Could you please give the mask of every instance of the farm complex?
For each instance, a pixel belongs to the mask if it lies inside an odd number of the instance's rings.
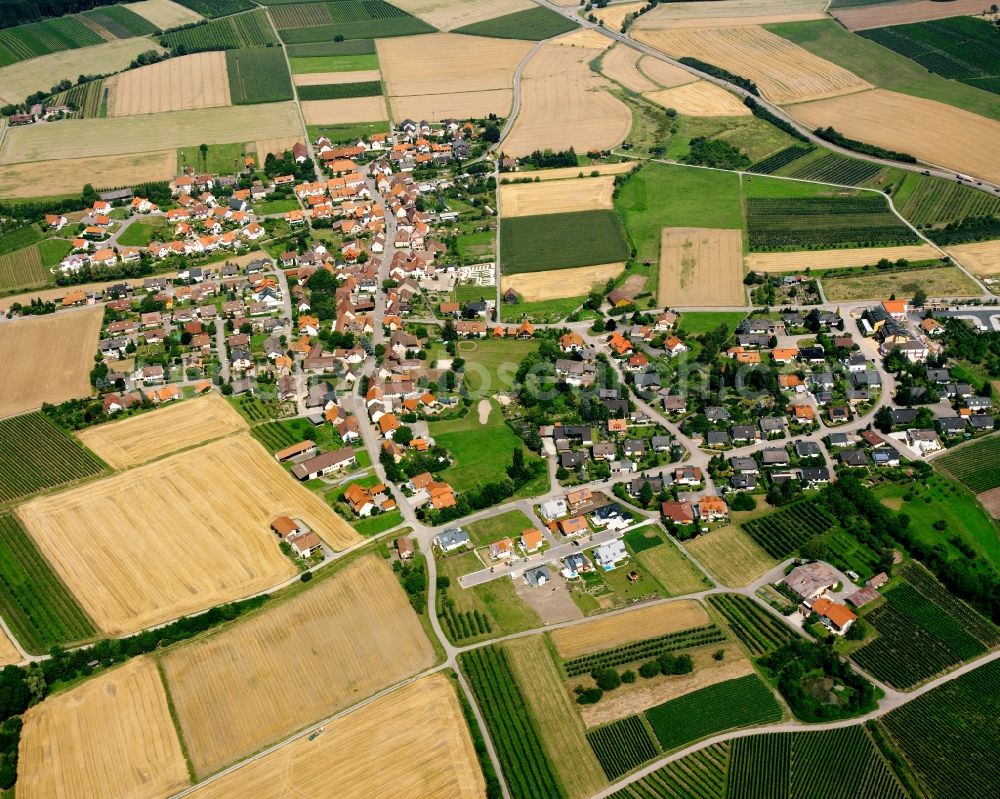
[[[0,798],[691,799],[994,799],[1000,792],[1000,10],[971,0],[327,0],[20,0],[0,4],[0,673]]]

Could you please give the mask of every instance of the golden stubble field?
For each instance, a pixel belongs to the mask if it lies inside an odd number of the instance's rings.
[[[543,45],[528,63],[522,75],[521,109],[510,133],[500,146],[505,153],[516,156],[527,154],[537,149],[563,150],[571,146],[579,153],[612,148],[623,141],[631,126],[631,112],[627,106],[607,91],[608,82],[590,71],[589,64],[601,51],[589,48],[565,47],[549,43]]]
[[[281,553],[269,524],[277,515],[300,518],[335,549],[343,549],[361,538],[317,496],[297,483],[248,433],[210,443],[63,493],[38,499],[20,507],[17,512],[38,546],[105,635],[121,635],[270,588],[295,574],[295,566]]]
[[[24,799],[51,799],[55,797],[128,797],[132,799],[160,799],[190,785],[178,737],[169,713],[167,698],[154,661],[149,657],[137,657],[70,690],[51,696],[25,713],[19,751],[17,794]]]
[[[642,53],[632,48],[618,43],[603,56],[601,63],[601,71],[605,76],[622,84],[625,88],[638,93],[656,90],[660,87],[638,69],[638,61],[643,57]]]
[[[638,12],[646,3],[642,2],[630,2],[626,3],[616,3],[609,5],[604,8],[594,8],[593,12],[606,29],[613,31],[619,31],[625,17],[629,14]]]
[[[432,665],[436,655],[396,576],[382,559],[371,554],[289,600],[208,638],[170,650],[162,660],[176,711],[196,772],[205,775]]]
[[[682,68],[668,63],[649,55],[645,55],[638,63],[638,70],[653,82],[664,88],[670,88],[699,81],[698,77]]]
[[[603,616],[581,624],[557,629],[550,634],[560,657],[567,659],[629,643],[708,624],[710,620],[701,604],[693,600],[681,600],[647,605],[626,612]]]
[[[758,26],[745,26],[717,28],[639,29],[633,32],[634,38],[672,56],[693,56],[754,80],[765,97],[777,103],[792,103],[837,96],[872,88],[870,84],[843,68],[810,53],[805,49]]]
[[[747,301],[743,283],[743,257],[742,234],[741,230],[693,228],[664,228],[661,234],[658,297],[659,304],[711,307],[745,305]]]
[[[0,384],[0,417],[13,415],[40,407],[45,402],[56,404],[69,399],[88,396],[91,392],[89,375],[97,345],[103,314],[100,306],[48,316],[29,317],[0,323],[0,361],[4,366],[4,374]]]
[[[284,799],[288,797],[334,797],[344,799],[447,797],[451,799],[478,799],[484,795],[485,786],[454,689],[443,675],[435,674],[406,685],[330,723],[319,737],[311,741],[305,736],[191,793],[192,799],[227,799],[252,796],[256,799]]]
[[[307,123],[316,125],[378,121],[387,119],[385,99],[381,96],[342,99],[301,101],[302,111]]]
[[[296,86],[302,86],[323,85],[375,81],[380,80],[381,74],[379,70],[368,70],[310,73],[301,73],[293,75],[293,80]]]
[[[20,653],[6,634],[0,631],[0,667],[19,662],[22,658]]]
[[[166,407],[115,422],[91,427],[77,433],[80,440],[113,468],[121,469],[140,464],[194,446],[210,439],[219,438],[248,428],[242,416],[221,396],[213,392],[203,397],[171,404]]]
[[[617,277],[625,268],[623,261],[607,264],[501,276],[501,287],[504,292],[511,287],[527,302],[582,296],[595,286],[605,284],[609,278]]]
[[[712,83],[700,80],[679,86],[645,94],[646,98],[665,108],[673,108],[681,114],[689,116],[748,116],[752,113],[735,95]]]
[[[192,10],[170,0],[141,0],[124,5],[126,8],[143,17],[163,31],[178,26],[197,22],[202,19],[201,15]]]
[[[510,217],[604,209],[611,209],[614,186],[614,176],[605,176],[580,178],[558,181],[547,181],[536,183],[518,183],[502,184],[499,189],[500,216]]]
[[[823,19],[828,0],[715,0],[711,2],[695,2],[663,3],[637,19],[635,23],[636,29],[721,26],[819,19]]]
[[[90,181],[98,188],[131,185],[138,182],[170,180],[176,173],[176,149],[97,157],[38,161],[0,166],[0,196],[15,198],[77,193]]]
[[[53,85],[64,77],[74,81],[82,74],[108,74],[124,69],[142,52],[150,50],[165,52],[163,48],[149,39],[136,37],[112,41],[88,47],[62,51],[21,62],[0,69],[0,103],[23,103],[27,96],[37,91],[49,91]]]
[[[901,258],[913,261],[937,258],[941,255],[936,249],[927,244],[890,247],[860,248],[783,252],[755,253],[748,254],[748,268],[753,271],[778,273],[803,271],[808,268],[812,269],[863,266],[877,263],[880,259],[885,258],[895,261]]]
[[[785,109],[796,119],[812,128],[832,126],[846,136],[880,146],[909,153],[924,161],[1000,183],[1000,123],[957,108],[933,101],[880,89],[873,90],[837,98],[793,105]]]
[[[832,10],[832,15],[848,29],[854,31],[926,21],[957,16],[979,14],[990,5],[979,0],[951,0],[944,2],[933,0],[918,0],[918,2],[890,3],[880,3],[876,5],[839,8]]]
[[[231,105],[231,100],[225,51],[212,51],[178,57],[125,72],[110,78],[105,85],[109,90],[108,115],[114,117],[169,112]]]
[[[535,7],[531,0],[398,0],[395,5],[443,31],[451,30],[471,24]]]
[[[9,130],[0,152],[0,163],[14,163],[72,156],[83,157],[145,152],[206,144],[218,144],[301,135],[301,121],[293,102],[201,109],[125,117],[73,120],[51,125],[33,125]],[[91,174],[91,182],[104,185],[107,181]],[[350,101],[319,101],[324,102],[354,102]]]
[[[976,274],[991,276],[1000,274],[1000,241],[995,240],[968,244],[949,246],[946,251],[952,255],[963,265]]]
[[[543,182],[547,180],[563,180],[569,178],[579,178],[581,174],[585,177],[622,174],[635,167],[638,162],[634,161],[624,161],[620,162],[608,162],[595,164],[584,167],[564,167],[538,170],[531,173],[532,180],[538,179]]]

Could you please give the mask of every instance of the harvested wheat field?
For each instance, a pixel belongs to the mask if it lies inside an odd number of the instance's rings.
[[[202,19],[201,15],[192,10],[170,0],[141,0],[137,2],[128,3],[124,7],[144,18],[162,30],[167,30],[179,26],[198,22]]]
[[[513,99],[513,91],[508,89],[472,91],[388,98],[391,110],[391,119],[398,121],[408,118],[417,118],[435,121],[451,118],[463,119],[468,118],[486,118],[492,113],[505,118],[511,111]]]
[[[614,176],[602,176],[521,184],[516,182],[499,186],[499,203],[501,216],[508,217],[525,216],[613,208],[612,195],[614,188]]]
[[[748,268],[753,271],[778,273],[803,271],[808,268],[813,269],[862,266],[874,264],[884,258],[894,261],[902,258],[913,261],[937,258],[942,254],[928,244],[891,247],[838,249],[788,252],[752,253],[748,254]]]
[[[698,77],[684,69],[648,55],[644,55],[638,64],[639,71],[653,82],[664,88],[670,88],[699,81]]]
[[[636,28],[651,29],[690,27],[716,27],[818,19],[822,19],[828,0],[716,0],[712,2],[696,2],[662,3],[650,12],[639,17],[635,24]]]
[[[48,316],[28,317],[0,324],[0,363],[4,364],[3,378],[0,382],[0,418],[40,407],[45,402],[56,404],[69,399],[89,396],[92,390],[89,378],[103,315],[100,306],[82,310]]]
[[[159,799],[189,786],[188,773],[168,707],[166,695],[154,661],[149,657],[139,657],[68,690],[51,696],[26,712],[19,750],[17,793],[22,799],[50,799],[54,797],[128,797],[132,799]]]
[[[275,139],[261,140],[256,141],[254,145],[256,154],[259,160],[258,166],[262,166],[267,154],[273,154],[277,157],[282,157],[285,152],[291,150],[294,144],[305,141],[299,136],[297,137],[287,137]]]
[[[543,45],[528,63],[522,75],[520,112],[508,136],[502,143],[503,152],[514,156],[525,155],[537,149],[564,150],[571,146],[579,153],[612,148],[623,141],[631,127],[631,112],[627,106],[607,91],[608,82],[590,71],[589,63],[601,51],[590,49],[563,47],[547,43]]]
[[[376,81],[381,80],[381,72],[377,70],[346,71],[319,73],[302,73],[293,75],[294,83],[298,86],[326,85],[337,84]]]
[[[853,31],[912,23],[965,15],[979,15],[990,5],[978,0],[949,0],[945,3],[938,0],[920,0],[916,2],[884,3],[868,6],[837,8],[830,13],[849,30]]]
[[[120,469],[141,464],[197,445],[203,442],[248,429],[244,419],[226,400],[215,392],[200,398],[171,404],[165,407],[120,421],[88,428],[77,434],[80,440],[113,468]]]
[[[694,671],[684,675],[660,676],[642,680],[609,693],[598,704],[578,706],[586,727],[591,727],[611,722],[641,712],[670,700],[715,684],[754,673],[754,669],[738,645],[728,643],[718,644],[689,651],[695,666]],[[717,662],[712,655],[721,648],[725,653],[723,660]],[[574,684],[570,682],[566,684],[570,691]]]
[[[661,244],[658,291],[658,303],[696,307],[741,306],[747,303],[743,282],[743,257],[742,234],[741,230],[697,228],[663,228],[661,235]]]
[[[50,125],[33,125],[9,130],[0,152],[0,164],[49,159],[71,154],[77,157],[103,156],[212,144],[218,144],[301,135],[301,121],[293,102],[201,109],[125,117],[72,120]],[[107,182],[92,175],[92,182]]]
[[[146,38],[127,38],[83,48],[62,51],[20,62],[0,69],[0,103],[23,103],[27,96],[38,91],[49,91],[53,85],[65,78],[75,82],[81,74],[108,74],[125,69],[140,53],[150,50],[165,52],[163,48]]]
[[[589,29],[574,30],[550,40],[550,43],[562,46],[590,48],[597,50],[607,50],[615,41],[593,29]]]
[[[336,797],[340,799],[366,799],[391,796],[395,799],[424,799],[428,797],[447,797],[451,799],[478,799],[484,795],[485,785],[455,691],[443,675],[435,674],[406,685],[327,724],[322,734],[312,742],[305,736],[191,793],[192,799],[230,799],[238,796],[259,799],[284,799],[288,797]]]
[[[624,269],[624,262],[608,264],[501,276],[501,288],[505,291],[511,288],[526,302],[539,301],[580,296],[589,292],[592,287],[605,284],[608,279],[618,276]]]
[[[724,89],[710,82],[700,80],[695,82],[646,94],[646,98],[665,108],[675,108],[681,115],[714,117],[725,116],[749,116],[752,112],[737,97]]]
[[[639,93],[656,90],[658,86],[638,69],[638,61],[642,57],[642,53],[619,43],[606,53],[601,62],[601,72],[607,77],[618,82],[628,89]]]
[[[1000,274],[1000,241],[995,240],[968,244],[949,246],[946,251],[952,255],[964,266],[974,273],[984,275],[995,275]]]
[[[466,26],[471,24],[535,7],[531,0],[399,0],[393,4],[439,29],[447,31]]]
[[[387,119],[386,105],[383,97],[379,96],[341,99],[307,101],[301,102],[302,111],[308,124],[329,124],[367,122]]]
[[[162,181],[171,179],[176,173],[176,151],[172,149],[123,155],[39,161],[0,166],[0,196],[10,198],[29,197],[79,193],[87,182],[94,182],[98,188],[107,188],[147,181]]]
[[[19,662],[22,658],[21,654],[7,635],[2,631],[0,631],[0,667]]]
[[[898,151],[907,152],[924,161],[995,182],[1000,182],[1000,123],[942,103],[880,89],[875,89],[853,95],[791,106],[786,110],[798,120],[813,128],[832,125],[845,136]]]
[[[579,178],[581,174],[585,176],[606,175],[616,175],[625,173],[636,166],[637,162],[632,161],[601,163],[584,167],[566,167],[536,170],[531,172],[531,179],[543,181],[550,180],[563,180],[569,178]]]
[[[172,649],[162,660],[178,718],[197,774],[205,775],[432,665],[436,657],[419,621],[395,575],[384,560],[375,555],[368,555],[291,599],[208,638]]]
[[[635,641],[661,636],[674,632],[708,624],[710,620],[701,604],[693,600],[681,600],[645,605],[633,610],[605,615],[588,622],[558,629],[550,633],[558,654],[564,659],[568,659]]]
[[[294,565],[282,554],[268,525],[281,514],[301,519],[334,548],[343,549],[360,537],[316,495],[301,487],[249,434],[223,439],[54,496],[38,499],[20,507],[17,513],[46,557],[105,635],[121,635],[270,588],[296,573]]]
[[[643,2],[627,2],[609,5],[604,8],[594,8],[593,12],[606,29],[617,32],[620,31],[621,26],[624,19],[628,14],[636,13],[646,4]]]
[[[838,96],[871,88],[870,84],[843,68],[810,53],[805,49],[758,26],[721,28],[685,28],[673,30],[635,30],[634,38],[675,57],[692,56],[726,69],[755,81],[765,97],[777,103],[792,103]]]
[[[169,112],[231,105],[230,90],[225,51],[211,51],[173,58],[116,75],[107,81],[106,86],[109,90],[108,115],[114,117]]]

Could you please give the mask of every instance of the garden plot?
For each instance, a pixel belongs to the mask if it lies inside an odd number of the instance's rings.
[[[888,247],[855,248],[786,252],[752,253],[748,254],[748,268],[752,271],[758,271],[774,273],[799,272],[808,269],[817,269],[841,267],[856,267],[874,264],[883,258],[895,261],[902,258],[911,261],[937,258],[941,254],[928,244]]]
[[[661,237],[658,295],[658,304],[713,307],[718,306],[735,306],[747,304],[743,283],[743,255],[742,232],[738,230],[700,228],[664,228]]]
[[[918,2],[888,3],[839,8],[832,10],[831,14],[849,30],[854,31],[940,19],[950,17],[981,14],[988,6],[979,0],[950,0],[946,2],[931,0],[918,0]]]
[[[302,111],[308,125],[313,125],[367,122],[387,119],[386,108],[384,98],[380,96],[365,97],[342,99],[306,101],[301,102]]]
[[[749,116],[752,112],[735,95],[712,83],[700,80],[692,83],[645,94],[646,98],[665,108],[673,108],[682,115],[715,117],[724,116]]]
[[[624,261],[601,265],[501,276],[501,287],[504,292],[512,288],[524,301],[529,302],[580,296],[596,286],[604,286],[609,279],[617,277],[625,269]]]
[[[623,142],[631,127],[631,113],[627,106],[607,91],[608,83],[589,70],[589,62],[599,54],[599,50],[544,44],[528,63],[522,75],[520,112],[508,136],[502,144],[503,151],[514,156],[527,154],[537,149],[563,150],[572,146],[578,153],[611,148]]]
[[[141,0],[137,2],[128,3],[124,7],[147,20],[154,25],[162,30],[166,30],[188,24],[199,22],[203,17],[193,10],[171,0]]]
[[[674,57],[693,57],[753,80],[767,99],[783,104],[833,97],[872,88],[870,84],[843,68],[810,53],[806,50],[758,26],[723,28],[688,28],[665,30],[636,30],[633,35],[638,40]]]
[[[169,712],[168,701],[153,658],[141,656],[69,690],[50,696],[25,714],[19,750],[17,792],[22,799],[50,799],[56,797],[128,796],[132,799],[160,799],[190,785],[181,747]]]
[[[221,50],[178,57],[125,72],[108,80],[105,87],[109,90],[108,115],[113,117],[187,110],[231,105],[230,89],[226,64],[226,54]]]
[[[102,310],[98,307],[61,314],[20,319],[0,325],[0,363],[4,363],[4,376],[0,383],[0,418],[40,407],[45,402],[56,404],[69,399],[89,396],[91,392],[89,375],[101,325]]]
[[[264,590],[295,574],[294,565],[282,554],[268,525],[280,514],[301,519],[331,546],[340,550],[359,540],[358,535],[317,496],[298,484],[247,434],[211,443],[57,495],[35,500],[19,508],[17,512],[36,544],[105,635],[124,634]]]
[[[85,184],[98,178],[96,188],[102,188],[133,184],[146,181],[167,181],[176,174],[176,151],[171,149],[122,155],[37,161],[0,166],[0,196],[15,198],[79,193]],[[66,292],[62,289],[59,296]]]
[[[611,176],[534,183],[512,183],[499,186],[499,202],[501,215],[506,217],[527,216],[542,214],[613,208],[612,199],[615,179]]]
[[[435,654],[401,586],[386,562],[371,554],[287,601],[208,638],[176,648],[163,658],[164,670],[196,773],[206,774],[431,665]]]

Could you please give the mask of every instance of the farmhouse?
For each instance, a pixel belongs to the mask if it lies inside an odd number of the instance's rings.
[[[293,475],[302,481],[314,479],[356,465],[356,457],[354,451],[348,448],[343,448],[338,450],[323,453],[295,465],[292,470]]]
[[[821,562],[815,562],[795,567],[781,582],[805,600],[811,600],[821,596],[838,581],[836,576],[829,566]]]
[[[836,635],[841,636],[845,634],[851,625],[858,617],[844,605],[833,602],[824,597],[811,602],[811,610],[817,614],[828,628]]]

